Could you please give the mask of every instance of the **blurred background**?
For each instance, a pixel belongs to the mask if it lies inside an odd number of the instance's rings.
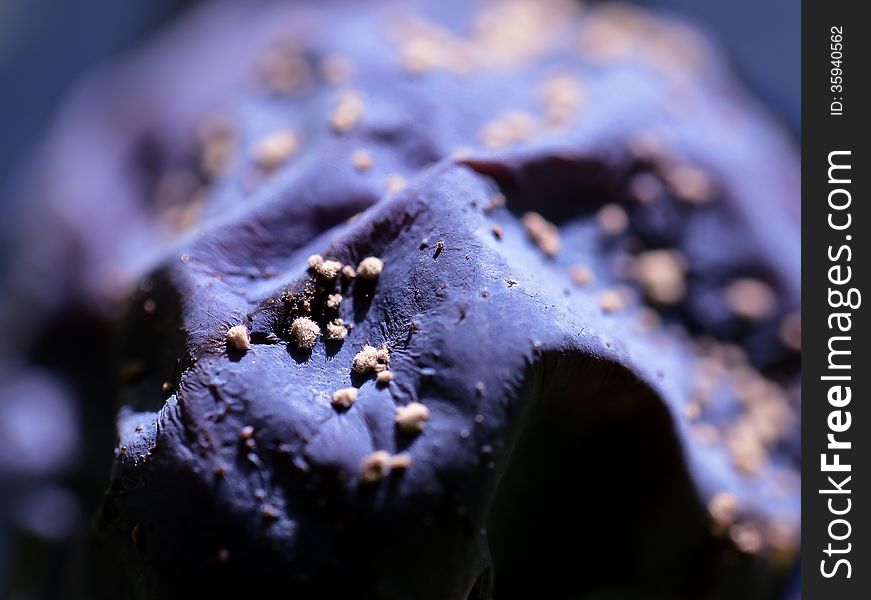
[[[73,85],[91,68],[135,48],[152,33],[182,13],[207,0],[0,0],[0,239],[0,266],[15,258],[6,256],[3,231],[16,226],[4,213],[12,175],[48,127],[55,112]],[[11,582],[49,581],[41,597],[63,597],[63,590],[53,588],[50,581],[60,582],[76,564],[66,560],[67,544],[86,512],[68,490],[85,484],[54,477],[64,472],[70,462],[90,458],[75,455],[81,440],[67,437],[69,432],[78,430],[75,419],[108,418],[112,415],[70,415],[65,390],[50,378],[28,378],[11,386],[0,382],[0,394],[7,403],[0,415],[0,598],[5,598]],[[706,30],[725,50],[736,72],[798,141],[800,134],[800,0],[638,0],[639,4],[677,14]],[[27,440],[56,439],[56,446],[47,453],[45,448],[30,448]],[[20,480],[23,472],[34,479],[24,492],[13,488],[10,482]],[[58,431],[23,431],[20,425],[41,423]],[[41,573],[27,572],[27,565],[49,566]],[[39,405],[26,400],[37,397],[42,398]],[[16,553],[9,548],[15,539]]]
[[[150,33],[181,12],[203,0],[9,0],[0,0],[0,145],[0,189],[4,188],[12,170],[34,139],[38,137],[66,92],[81,74],[91,66],[134,47]],[[800,104],[800,0],[638,0],[639,4],[661,8],[687,17],[711,32],[727,50],[738,73],[774,111],[795,135],[799,134]]]

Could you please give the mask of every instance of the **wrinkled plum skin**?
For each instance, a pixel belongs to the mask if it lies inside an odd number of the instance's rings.
[[[751,478],[733,468],[726,445],[701,443],[684,413],[700,371],[690,338],[706,335],[741,347],[754,369],[786,386],[797,381],[798,357],[778,340],[778,322],[799,307],[797,165],[791,148],[700,41],[701,68],[665,75],[634,58],[601,65],[570,49],[571,32],[555,31],[553,44],[530,59],[464,76],[440,70],[408,73],[388,35],[392,3],[326,3],[299,8],[266,5],[258,12],[221,2],[194,15],[145,51],[93,78],[73,98],[36,164],[49,172],[34,188],[38,202],[22,214],[22,237],[53,232],[51,244],[23,246],[22,270],[13,279],[47,337],[69,306],[87,313],[95,343],[79,345],[90,373],[123,373],[80,402],[119,405],[114,465],[88,554],[96,592],[107,598],[178,598],[209,593],[224,597],[282,589],[288,597],[434,598],[601,597],[619,593],[649,598],[778,598],[786,567],[769,552],[739,552],[727,535],[713,534],[705,505],[721,489],[734,494],[753,523],[798,517],[798,490],[771,495],[767,481],[798,464],[797,422],[767,449],[766,461]],[[656,247],[679,250],[690,264],[685,298],[659,312],[670,328],[640,329],[637,302],[612,314],[601,308],[601,293],[627,281],[615,268],[621,257]],[[192,223],[168,229],[166,208],[152,201],[162,174],[199,168],[194,130],[217,105],[232,129],[238,156],[228,172],[202,182],[206,197]],[[536,86],[556,69],[583,82],[583,108],[570,124],[496,148],[480,143],[482,127],[507,110],[538,111]],[[670,191],[652,206],[630,199],[633,177],[658,171],[660,158],[633,151],[633,136],[651,130],[664,138],[676,160],[703,166],[716,183],[715,199],[700,205],[683,202]],[[304,89],[279,98],[251,83],[251,63],[280,34],[293,38],[313,74]],[[765,279],[777,293],[777,310],[765,321],[748,324],[724,308],[721,290],[736,276]],[[296,130],[300,149],[274,172],[258,177],[248,151],[259,136],[281,126]],[[318,340],[311,353],[297,349],[287,331],[301,311],[300,297],[322,329],[337,315],[353,327],[343,341]],[[353,266],[369,255],[385,261],[379,279],[323,282],[308,269],[307,258],[315,252]],[[415,10],[448,30],[464,32],[480,6],[464,2],[414,2]],[[411,456],[411,465],[371,485],[359,482],[360,461],[376,449]],[[526,236],[519,217],[532,209],[560,228],[561,251],[549,259]],[[365,344],[389,347],[391,384],[352,371],[353,357]],[[340,92],[353,87],[363,100],[363,117],[345,132],[329,125]],[[415,401],[427,405],[431,415],[420,435],[400,433],[394,423],[396,407]],[[729,384],[710,399],[710,423],[725,427],[742,408]],[[628,231],[612,239],[595,226],[597,210],[614,202],[628,213]],[[337,86],[316,73],[337,54],[353,60],[351,80]],[[247,352],[227,351],[226,331],[242,323],[252,334]],[[328,402],[333,390],[359,387],[355,405],[339,413]],[[595,285],[580,288],[568,274],[579,263],[596,273]],[[372,169],[354,168],[350,156],[361,147],[372,153]],[[323,304],[328,293],[344,295],[337,314]],[[405,188],[388,190],[390,175],[401,175]],[[65,275],[41,286],[47,268]],[[39,343],[31,342],[28,360],[37,365]],[[675,115],[676,97],[690,97]]]

